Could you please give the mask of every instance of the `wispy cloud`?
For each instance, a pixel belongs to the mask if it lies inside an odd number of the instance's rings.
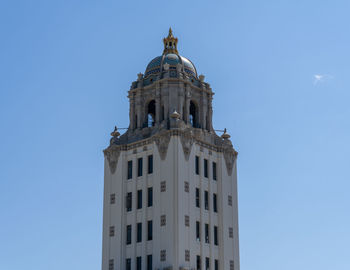
[[[329,80],[333,79],[333,76],[328,74],[317,74],[313,75],[313,84],[315,85]]]

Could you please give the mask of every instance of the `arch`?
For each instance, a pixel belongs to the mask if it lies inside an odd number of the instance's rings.
[[[146,109],[147,109],[146,113],[147,117],[147,127],[150,127],[155,125],[156,113],[156,111],[155,100],[151,100],[148,104]]]
[[[191,100],[190,102],[189,117],[189,121],[192,126],[192,127],[196,127],[197,129],[198,125],[198,109],[195,103]]]

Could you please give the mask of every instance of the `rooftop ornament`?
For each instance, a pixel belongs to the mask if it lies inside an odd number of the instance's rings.
[[[178,54],[177,47],[177,45],[178,39],[174,37],[172,31],[171,26],[169,29],[169,33],[167,37],[163,39],[164,47],[163,55],[164,54],[173,53]]]

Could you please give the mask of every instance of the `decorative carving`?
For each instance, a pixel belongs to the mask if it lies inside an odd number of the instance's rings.
[[[155,141],[157,145],[160,156],[162,160],[165,160],[167,154],[168,146],[170,141],[171,135],[169,132],[165,132],[155,137]]]
[[[231,176],[234,162],[235,160],[236,155],[237,157],[237,152],[234,150],[232,146],[228,145],[223,148],[223,155],[225,160],[227,171],[229,176]]]
[[[117,165],[121,150],[120,147],[109,147],[108,149],[104,150],[104,153],[106,157],[109,164],[109,166],[111,174],[114,174],[116,170]]]
[[[191,151],[193,143],[194,140],[192,135],[190,131],[188,131],[181,134],[180,135],[180,140],[183,148],[184,154],[186,160],[188,162]]]

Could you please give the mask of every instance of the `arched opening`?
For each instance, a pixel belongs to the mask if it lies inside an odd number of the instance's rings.
[[[156,117],[155,101],[153,100],[149,102],[147,108],[147,126],[150,127],[155,125],[155,115]]]
[[[198,127],[198,122],[197,109],[195,104],[191,101],[190,102],[190,109],[189,118],[190,124],[194,127]]]

